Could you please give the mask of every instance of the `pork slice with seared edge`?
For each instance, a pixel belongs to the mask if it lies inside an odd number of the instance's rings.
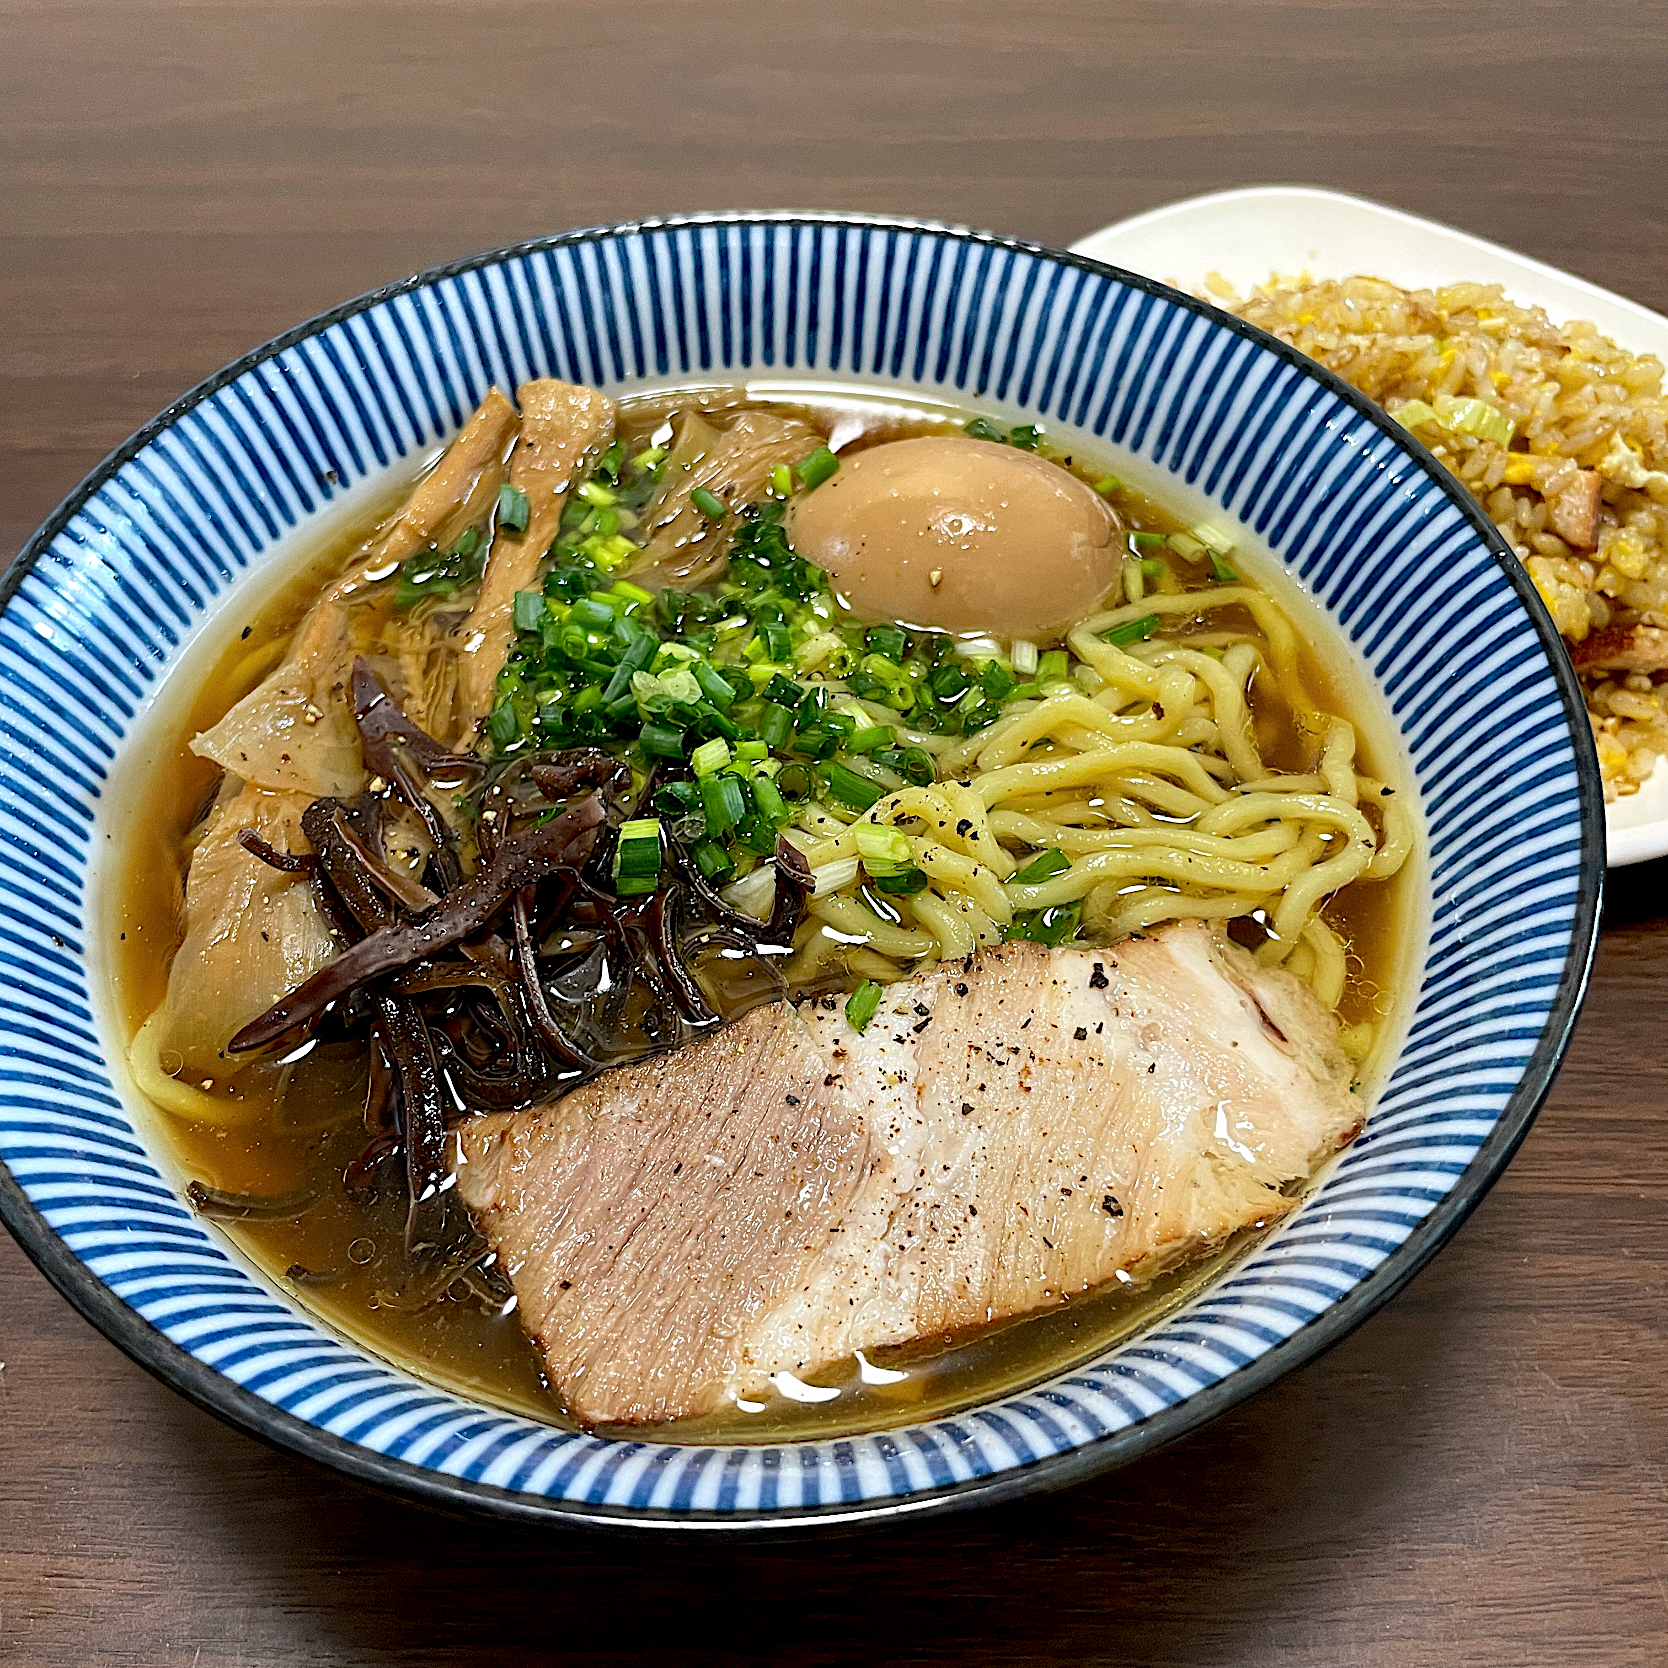
[[[457,1184],[515,1287],[522,1319],[572,1413],[587,1425],[643,1425],[706,1413],[786,1372],[804,1379],[860,1350],[955,1334],[1052,1306],[1124,1274],[1138,1281],[1292,1208],[1292,1190],[1361,1129],[1362,1114],[1331,1016],[1293,976],[1263,969],[1214,930],[1188,922],[1102,950],[1054,950],[1018,942],[892,985],[861,1036],[833,998],[773,1004],[679,1053],[609,1072],[546,1108],[474,1119],[458,1131]]]

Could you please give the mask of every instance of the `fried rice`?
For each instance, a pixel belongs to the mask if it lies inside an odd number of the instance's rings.
[[[1627,353],[1585,321],[1556,326],[1542,309],[1513,304],[1497,285],[1459,283],[1432,290],[1406,290],[1375,278],[1275,280],[1242,300],[1214,276],[1207,285],[1214,299],[1333,370],[1402,421],[1472,492],[1522,560],[1570,650],[1583,684],[1608,798],[1634,793],[1668,751],[1668,407],[1658,358]]]

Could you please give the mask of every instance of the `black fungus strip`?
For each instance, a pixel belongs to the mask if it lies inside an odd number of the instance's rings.
[[[283,1195],[265,1196],[226,1192],[193,1179],[185,1188],[187,1200],[197,1215],[213,1220],[244,1221],[285,1220],[301,1217],[321,1198],[321,1188],[312,1186]]]
[[[238,1032],[227,1046],[234,1053],[264,1046],[368,980],[397,970],[477,934],[515,892],[562,867],[578,867],[589,857],[605,815],[601,803],[593,794],[544,826],[505,839],[489,865],[449,894],[442,904],[417,922],[379,926]],[[328,801],[319,801],[309,808],[309,816]],[[321,847],[321,861],[331,863]]]
[[[367,879],[393,901],[419,915],[440,902],[436,895],[414,878],[400,873],[386,864],[348,820],[344,809],[339,806],[331,819],[337,835],[352,854],[358,859]]]
[[[541,794],[548,800],[559,803],[582,791],[597,791],[617,794],[630,784],[632,772],[627,764],[598,749],[585,748],[562,753],[547,762],[534,763],[531,767],[531,775]]]
[[[675,999],[686,1018],[698,1025],[710,1025],[719,1018],[683,961],[679,939],[679,896],[671,886],[661,886],[653,896],[644,916],[655,955],[665,970]]]
[[[413,759],[428,777],[482,770],[480,759],[450,752],[406,715],[363,657],[356,659],[351,678],[353,709],[368,770],[393,784],[422,821],[432,843],[444,887],[449,890],[461,876],[452,832],[424,790],[424,783],[412,768]]]
[[[441,1203],[441,1185],[445,1177],[445,1109],[438,1064],[429,1031],[414,1001],[382,993],[377,1000],[379,1034],[392,1062],[399,1092],[409,1200],[406,1233],[408,1249],[418,1248]]]
[[[344,910],[355,928],[346,936],[356,940],[397,920],[400,912],[367,872],[359,851],[348,845],[341,833],[337,815],[343,808],[340,801],[332,798],[316,799],[302,815],[302,829],[318,855],[320,870],[337,900],[337,915]]]
[[[454,753],[416,724],[395,701],[384,683],[363,657],[357,657],[352,671],[351,688],[355,718],[361,734],[366,766],[374,774],[396,782],[403,771],[402,749],[410,753],[430,776],[463,771],[475,772],[483,769],[483,761],[474,755]]]
[[[773,906],[766,930],[772,940],[785,943],[799,922],[812,891],[813,883],[809,861],[791,842],[778,835],[774,859],[776,876]]]
[[[529,887],[516,893],[512,908],[515,936],[514,964],[519,974],[529,1013],[538,1032],[562,1065],[593,1072],[601,1068],[577,1044],[563,1032],[550,1008],[547,994],[538,973],[536,951],[529,912]]]
[[[317,857],[310,853],[293,854],[278,850],[261,837],[254,829],[248,827],[238,830],[237,839],[244,848],[262,862],[278,870],[290,873],[309,873],[317,867]]]

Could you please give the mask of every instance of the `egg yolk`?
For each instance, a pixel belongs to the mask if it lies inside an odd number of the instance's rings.
[[[950,631],[1045,641],[1092,611],[1114,586],[1122,567],[1117,520],[1101,496],[1059,464],[1008,445],[955,436],[928,436],[882,444],[843,460],[838,474],[793,502],[788,532],[797,553],[826,570],[837,593],[859,617]]]

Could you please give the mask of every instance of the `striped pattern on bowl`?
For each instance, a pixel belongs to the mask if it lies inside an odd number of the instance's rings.
[[[1186,1430],[1339,1337],[1406,1279],[1461,1220],[1521,1138],[1558,1062],[1586,980],[1603,858],[1601,804],[1579,697],[1533,592],[1465,497],[1395,425],[1281,345],[1147,281],[1037,247],[933,225],[743,214],[575,233],[466,262],[350,304],[242,360],[172,408],[98,470],[29,545],[0,592],[0,961],[0,1212],[50,1276],[115,1340],[182,1390],[237,1422],[371,1482],[457,1506],[666,1526],[754,1526],[938,1508],[1097,1470]],[[1254,533],[1324,605],[1377,678],[1413,763],[1428,822],[1432,929],[1409,1036],[1366,1134],[1280,1231],[1183,1309],[1103,1358],[1002,1402],[884,1434],[774,1446],[692,1447],[574,1435],[440,1393],[341,1340],[253,1276],[180,1202],[147,1151],[107,1062],[101,1002],[85,967],[88,886],[107,782],[137,718],[194,628],[280,539],[355,485],[449,436],[488,387],[547,374],[612,389],[771,376],[900,388],[982,405],[1090,435],[1184,481]]]

